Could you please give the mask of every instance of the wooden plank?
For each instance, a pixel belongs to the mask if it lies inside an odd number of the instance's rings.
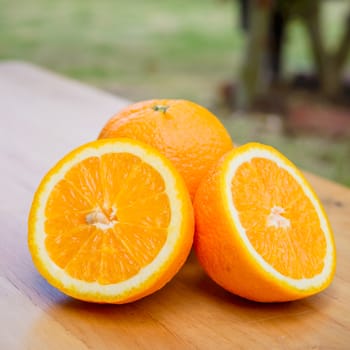
[[[346,188],[311,174],[306,174],[324,204],[335,233],[338,256],[337,272],[333,283],[326,291],[316,296],[299,301],[279,304],[260,304],[244,300],[228,293],[213,283],[205,275],[192,254],[183,269],[165,288],[151,296],[129,305],[97,305],[80,302],[65,296],[50,286],[39,276],[32,263],[27,247],[27,218],[33,194],[41,178],[50,167],[69,150],[85,142],[95,139],[98,132],[108,118],[129,102],[95,89],[61,77],[24,63],[9,62],[0,64],[0,143],[2,198],[0,204],[1,233],[0,260],[0,349],[36,349],[41,348],[98,349],[123,348],[162,349],[235,349],[345,349],[350,347],[350,261],[348,252],[350,245],[350,190]]]
[[[38,349],[42,348],[43,344],[50,344],[50,349],[62,349],[62,345],[70,349],[89,349],[84,343],[75,337],[72,337],[69,331],[47,314],[42,312],[41,308],[37,306],[29,299],[15,286],[10,283],[7,279],[0,277],[0,296],[1,326],[0,349]],[[51,338],[52,334],[59,338],[60,342],[53,342]]]

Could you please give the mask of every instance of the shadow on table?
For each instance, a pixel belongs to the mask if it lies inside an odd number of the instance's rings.
[[[62,325],[72,336],[93,347],[118,345],[150,348],[152,344],[166,348],[171,345],[175,347],[184,347],[194,334],[202,334],[214,338],[224,334],[226,338],[232,334],[232,339],[239,334],[249,337],[249,330],[255,327],[261,327],[266,340],[278,331],[286,338],[285,332],[289,332],[290,340],[297,336],[292,331],[297,331],[299,323],[312,324],[315,315],[329,306],[329,299],[322,294],[299,301],[284,303],[277,303],[267,304],[252,302],[231,294],[219,287],[206,276],[192,253],[186,264],[177,276],[161,290],[150,296],[131,304],[119,305],[97,304],[82,302],[65,296],[48,286],[44,286],[42,298],[50,298],[42,318],[37,321],[32,330],[33,335],[43,326],[42,322],[48,322],[47,317]],[[284,338],[276,339],[276,344],[283,344]]]

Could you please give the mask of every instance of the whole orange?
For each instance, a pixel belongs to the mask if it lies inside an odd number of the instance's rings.
[[[154,147],[170,159],[183,177],[192,199],[193,198],[200,181],[212,165],[225,153],[233,148],[233,144],[229,134],[218,118],[202,106],[186,100],[165,99],[161,100],[154,99],[140,102],[130,105],[114,116],[108,121],[100,133],[99,138],[107,138],[126,137],[142,141]]]

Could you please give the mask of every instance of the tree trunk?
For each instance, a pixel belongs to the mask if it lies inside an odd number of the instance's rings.
[[[343,72],[340,67],[336,65],[336,59],[332,56],[330,54],[326,61],[326,65],[322,76],[320,76],[320,88],[322,95],[332,100],[338,97],[341,92]]]
[[[304,22],[309,35],[311,48],[314,60],[317,75],[319,79],[321,93],[326,97],[332,99],[336,98],[341,92],[342,79],[348,54],[350,49],[350,13],[346,23],[344,34],[340,41],[337,49],[333,52],[327,52],[321,33],[321,8],[319,3],[314,6],[313,13],[304,17]]]
[[[347,60],[350,50],[350,5],[349,8],[347,16],[343,35],[340,41],[339,40],[339,45],[335,53],[334,59],[335,65],[338,69],[341,75],[344,71],[346,67]]]
[[[249,0],[250,26],[247,36],[245,52],[241,69],[240,80],[238,92],[238,98],[237,103],[239,108],[245,109],[251,106],[255,98],[260,94],[262,90],[266,89],[266,81],[267,77],[262,75],[264,71],[263,68],[264,62],[267,58],[267,53],[266,52],[268,40],[269,22],[271,10],[271,1],[265,0]]]

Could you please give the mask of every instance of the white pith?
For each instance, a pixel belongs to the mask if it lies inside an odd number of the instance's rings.
[[[290,220],[284,217],[283,214],[285,211],[285,209],[279,206],[274,206],[273,208],[272,206],[270,213],[267,218],[267,227],[283,228],[285,229],[290,228]]]
[[[161,158],[144,149],[136,144],[131,144],[123,141],[105,144],[97,148],[91,147],[84,149],[60,167],[55,174],[50,177],[45,184],[38,198],[39,202],[35,216],[34,239],[39,259],[53,280],[58,280],[68,290],[78,290],[85,295],[90,295],[116,296],[132,292],[133,289],[147,281],[168,262],[170,256],[178,242],[181,238],[179,234],[182,221],[183,203],[179,196],[177,182],[171,171]],[[65,175],[68,170],[74,165],[90,157],[98,157],[106,153],[124,153],[124,152],[132,154],[140,158],[151,166],[160,173],[165,183],[165,191],[168,195],[171,216],[168,228],[168,233],[166,242],[152,262],[140,270],[138,274],[127,280],[114,284],[106,285],[102,285],[96,282],[86,282],[73,278],[51,260],[45,248],[45,242],[46,234],[44,228],[46,218],[45,215],[45,209],[47,201],[51,192],[55,186]],[[103,229],[110,225],[114,225],[113,220],[105,221],[98,211],[86,219],[91,220],[94,225]]]
[[[256,148],[252,148],[243,152],[230,161],[224,179],[224,191],[225,195],[228,200],[228,205],[231,216],[232,225],[236,227],[240,236],[248,250],[249,253],[266,272],[273,277],[301,291],[312,288],[316,288],[324,284],[329,277],[332,271],[334,254],[332,240],[328,225],[321,208],[317,200],[312,192],[304,183],[302,179],[298,174],[293,167],[289,166],[283,159],[267,150]],[[309,198],[315,209],[320,221],[320,225],[325,237],[327,249],[324,259],[324,267],[320,274],[310,278],[295,279],[284,275],[279,272],[264,260],[260,254],[259,255],[247,237],[245,230],[240,222],[238,212],[234,206],[231,189],[231,183],[237,169],[242,163],[251,161],[254,158],[265,158],[274,161],[279,167],[288,171],[302,188],[306,196]],[[288,222],[282,219],[283,207],[272,212],[274,217],[270,224],[283,225],[288,225]]]
[[[107,230],[114,227],[117,222],[115,218],[116,209],[114,207],[111,214],[112,215],[107,216],[100,208],[96,208],[95,210],[87,214],[85,218],[86,222],[87,223],[96,227],[102,230]]]

